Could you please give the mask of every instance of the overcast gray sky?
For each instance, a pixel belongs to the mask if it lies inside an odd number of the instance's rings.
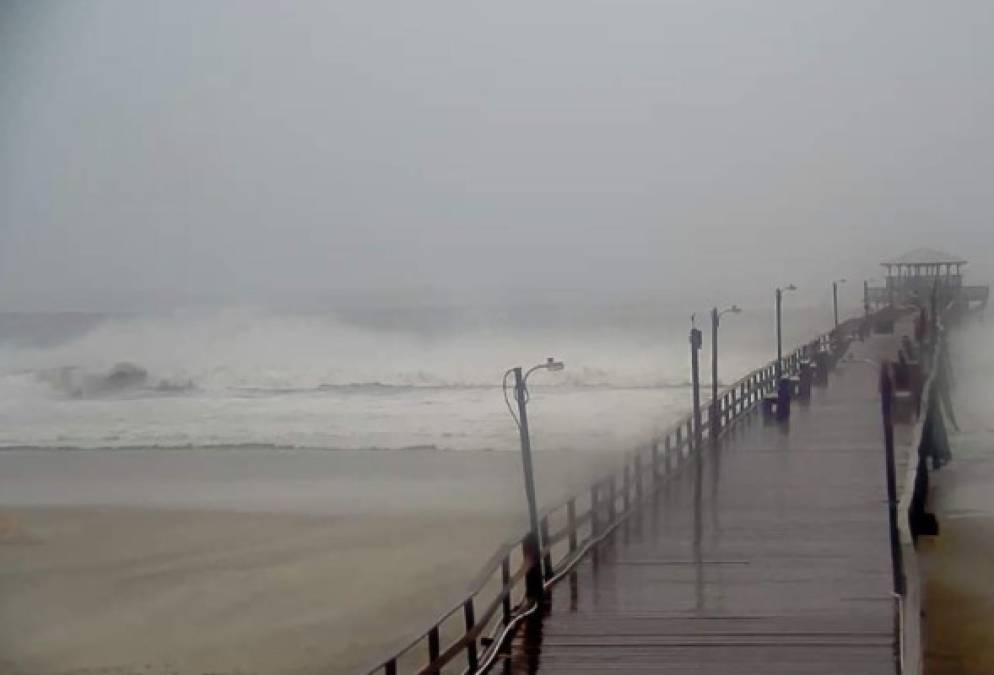
[[[994,154],[994,4],[988,0],[771,2],[584,0],[334,0],[323,2],[0,1],[0,307],[109,308],[159,299],[217,296],[234,299],[371,289],[606,289],[618,293],[694,286],[696,295],[718,297],[730,288],[747,300],[786,280],[821,289],[832,277],[874,274],[877,260],[920,246],[945,248],[970,258],[975,278],[993,271]]]

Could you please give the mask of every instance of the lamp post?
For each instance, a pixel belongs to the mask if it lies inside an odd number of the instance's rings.
[[[839,325],[838,300],[838,288],[839,284],[845,283],[846,279],[844,278],[832,281],[833,295],[834,323],[834,327],[837,329]]]
[[[779,388],[782,375],[782,296],[784,291],[792,291],[797,290],[795,285],[791,284],[783,288],[778,287],[775,291],[776,305],[777,346],[776,377],[777,385]]]
[[[702,420],[700,402],[699,360],[698,353],[702,345],[702,333],[695,325],[695,314],[691,314],[691,329],[689,337],[691,352],[691,369],[693,416],[693,438],[687,440],[693,443],[692,447],[699,448],[701,443],[702,429]]]
[[[527,414],[527,404],[528,400],[527,381],[529,375],[538,370],[560,371],[564,369],[564,364],[549,357],[546,362],[535,366],[522,373],[522,367],[517,367],[507,370],[503,377],[503,388],[505,400],[509,411],[519,430],[526,495],[528,504],[530,529],[535,541],[538,556],[541,557],[541,543],[537,511],[537,507]],[[508,377],[513,374],[514,378],[514,391],[518,410],[516,414],[508,399]]]
[[[716,442],[720,427],[720,410],[718,399],[718,331],[721,316],[727,313],[738,313],[742,310],[735,304],[723,310],[719,311],[717,307],[713,308],[711,312],[712,324],[712,403],[710,414],[710,434],[712,442]]]

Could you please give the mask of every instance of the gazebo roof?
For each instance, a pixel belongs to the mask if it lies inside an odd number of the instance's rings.
[[[898,265],[925,265],[948,264],[959,265],[968,263],[967,261],[957,256],[933,249],[927,248],[919,248],[892,259],[880,263],[885,266]]]

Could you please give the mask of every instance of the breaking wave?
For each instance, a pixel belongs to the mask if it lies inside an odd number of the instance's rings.
[[[552,354],[567,361],[567,370],[553,377],[534,378],[539,386],[660,387],[682,386],[686,381],[683,349],[640,333],[583,334],[539,329],[511,334],[494,327],[472,325],[463,330],[429,335],[400,328],[383,329],[348,323],[336,315],[282,315],[250,310],[225,310],[214,312],[180,312],[166,316],[110,317],[57,344],[40,345],[0,343],[0,377],[32,373],[55,394],[77,398],[142,393],[224,392],[287,393],[315,391],[372,392],[418,387],[486,387],[498,384],[503,371],[509,366],[541,360]]]
[[[567,363],[565,372],[536,373],[529,382],[535,406],[535,448],[629,447],[688,409],[686,336],[683,330],[662,334],[657,326],[631,326],[628,321],[579,322],[580,329],[557,315],[556,323],[522,322],[508,329],[504,322],[446,316],[415,325],[339,314],[287,314],[245,309],[88,318],[84,326],[45,326],[45,340],[6,339],[0,322],[0,447],[99,448],[272,447],[374,450],[378,449],[501,450],[516,448],[517,436],[500,391],[501,377],[509,366],[533,364],[553,355]],[[729,380],[758,363],[755,351],[729,349],[723,363]]]

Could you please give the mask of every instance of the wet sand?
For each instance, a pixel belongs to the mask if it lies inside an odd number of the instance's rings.
[[[6,673],[283,673],[352,672],[378,657],[396,637],[383,629],[420,625],[454,599],[493,549],[496,533],[511,532],[508,517],[409,518],[380,516],[352,517],[131,508],[47,508],[3,509],[0,542],[0,626],[0,646]]]
[[[931,476],[930,507],[938,517],[940,536],[922,538],[920,548],[925,594],[926,672],[930,675],[994,675],[994,421],[994,396],[991,385],[994,367],[994,326],[971,324],[953,334],[954,341],[952,349],[957,385],[953,392],[955,412],[961,431],[949,429],[953,461]]]
[[[354,453],[190,450],[181,452],[0,452],[0,675],[167,674],[267,674],[351,673],[362,671],[464,597],[466,587],[502,541],[523,530],[525,518],[517,455],[505,453]],[[593,470],[580,459],[538,454],[536,467],[546,500],[557,498]]]
[[[962,452],[951,463],[933,476],[931,504],[940,522],[940,536],[922,539],[921,556],[925,576],[926,638],[926,672],[930,675],[977,675],[994,674],[994,513],[986,506],[991,499],[977,500],[979,490],[988,490],[994,478],[994,458],[964,456]]]
[[[994,558],[994,518],[962,518],[942,521],[942,536],[936,539],[927,554],[930,568],[926,582],[926,672],[932,675],[977,675],[994,673],[994,587],[991,583]]]

